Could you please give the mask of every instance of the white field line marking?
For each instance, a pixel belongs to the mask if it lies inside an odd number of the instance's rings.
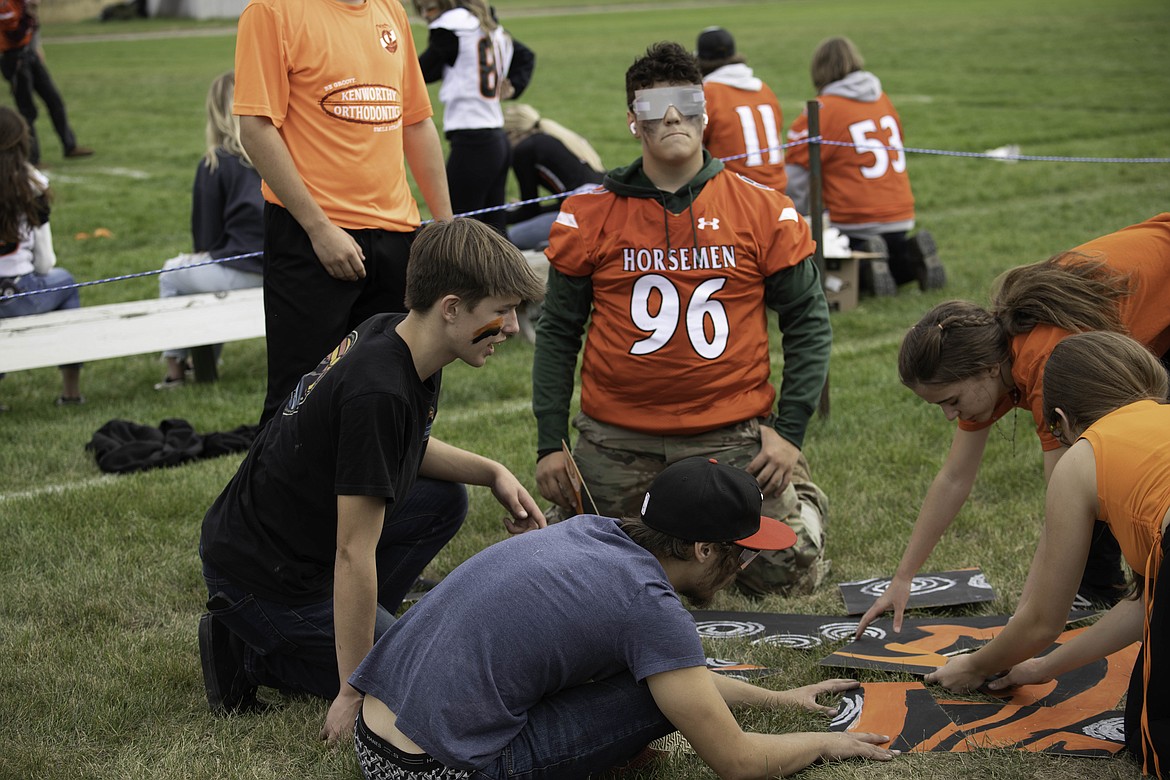
[[[28,499],[34,499],[46,495],[54,495],[88,488],[114,482],[117,478],[113,475],[102,475],[100,476],[74,482],[43,486],[28,490],[4,494],[0,494],[0,503]]]

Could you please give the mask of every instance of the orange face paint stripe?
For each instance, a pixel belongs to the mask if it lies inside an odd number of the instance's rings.
[[[502,332],[504,321],[502,317],[500,317],[487,324],[476,332],[471,343],[476,344],[486,339],[498,335]]]

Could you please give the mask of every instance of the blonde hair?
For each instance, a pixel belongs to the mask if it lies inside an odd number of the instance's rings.
[[[238,158],[249,167],[253,167],[240,139],[239,118],[232,113],[232,106],[234,94],[234,71],[228,71],[215,78],[209,89],[206,102],[207,122],[205,132],[207,147],[203,158],[210,172],[214,172],[218,166],[216,151],[220,149]]]
[[[579,160],[601,174],[606,170],[599,154],[584,137],[553,120],[542,117],[536,109],[527,104],[510,102],[503,105],[504,127],[510,142],[514,145],[535,132],[542,132],[551,136],[561,143]]]
[[[1149,350],[1129,336],[1109,331],[1096,331],[1072,335],[1064,339],[1053,349],[1044,369],[1043,414],[1049,424],[1059,420],[1054,409],[1061,408],[1073,429],[1083,431],[1106,415],[1124,406],[1143,400],[1165,401],[1170,385],[1165,368]]]
[[[818,93],[829,84],[842,79],[850,73],[864,69],[864,59],[855,44],[848,37],[838,36],[825,39],[815,49],[811,63],[810,71],[813,83]]]

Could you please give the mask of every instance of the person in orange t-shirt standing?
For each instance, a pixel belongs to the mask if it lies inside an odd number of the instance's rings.
[[[824,204],[832,224],[848,237],[853,249],[883,256],[862,263],[862,287],[878,295],[895,295],[897,286],[915,280],[924,291],[945,286],[945,270],[939,261],[936,245],[928,230],[908,235],[915,227],[915,210],[908,172],[900,118],[876,75],[864,69],[864,59],[849,38],[835,37],[821,41],[813,55],[810,74],[818,92],[820,135],[826,143],[820,149]],[[787,151],[788,192],[802,212],[808,214],[809,145],[800,143]],[[793,123],[787,138],[793,142],[809,138],[807,110]]]
[[[406,178],[404,162],[409,166],[433,217],[448,220],[452,215],[440,143],[405,11],[397,0],[325,0],[308,4],[286,0],[253,0],[240,16],[235,63],[237,81],[233,111],[240,117],[241,139],[263,180],[265,201],[264,292],[268,358],[268,386],[261,423],[275,417],[301,379],[360,322],[377,312],[404,311],[405,271],[412,237],[421,219]]]
[[[968,301],[947,301],[931,309],[904,337],[899,357],[899,379],[926,402],[939,405],[948,420],[959,420],[946,460],[928,490],[891,586],[863,617],[858,632],[881,613],[893,608],[895,630],[900,629],[911,581],[964,504],[975,482],[992,425],[1015,407],[1031,410],[1042,449],[1045,477],[1048,481],[1068,447],[1050,432],[1043,410],[1045,366],[1055,346],[1074,333],[1101,330],[1126,333],[1170,364],[1170,216],[1170,211],[1091,241],[1039,263],[1013,268],[998,279],[989,310]],[[1097,526],[1080,586],[1081,606],[1092,604],[1111,605],[1120,598],[1124,584],[1117,542],[1103,523]]]
[[[589,323],[581,367],[581,413],[572,422],[581,434],[572,453],[599,514],[617,517],[637,515],[649,483],[670,464],[695,454],[751,472],[765,496],[764,512],[794,527],[799,541],[789,550],[763,553],[758,565],[739,574],[738,585],[752,594],[810,592],[823,579],[826,497],[811,480],[801,444],[825,382],[832,335],[810,230],[785,195],[726,169],[702,147],[703,87],[696,58],[675,42],[652,45],[626,72],[627,123],[643,154],[629,166],[608,172],[601,188],[566,199],[550,232],[548,290],[537,326],[533,370],[533,409],[537,419],[537,484],[543,497],[566,509],[574,506],[569,460],[561,448],[567,439],[575,368],[585,326]],[[783,377],[778,394],[771,381],[767,310],[777,311],[783,338]]]
[[[737,53],[734,39],[728,31],[719,27],[710,27],[703,30],[697,38],[696,55],[702,73],[708,120],[703,135],[704,145],[712,155],[721,159],[726,168],[781,192],[785,192],[787,181],[781,133],[783,119],[780,104],[771,88],[754,74],[742,54]]]

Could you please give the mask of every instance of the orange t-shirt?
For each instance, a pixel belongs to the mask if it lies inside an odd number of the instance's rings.
[[[875,102],[863,102],[836,95],[818,96],[821,137],[826,141],[845,142],[848,146],[822,145],[820,150],[823,184],[823,200],[833,223],[843,225],[894,222],[915,219],[914,202],[909,180],[900,119],[888,97],[883,92]],[[809,146],[800,144],[787,149],[787,163],[809,168]],[[793,124],[788,133],[789,142],[809,138],[807,109]]]
[[[251,0],[240,16],[235,60],[236,78],[233,112],[238,115],[268,117],[278,129],[309,192],[336,226],[353,229],[414,230],[421,220],[406,177],[401,129],[430,117],[432,111],[406,15],[398,0],[369,0],[357,7],[333,0],[294,3],[290,0]],[[265,182],[264,199],[279,205],[279,200]]]
[[[581,370],[581,407],[586,414],[600,421],[645,433],[687,435],[770,414],[775,397],[770,375],[764,278],[800,263],[815,252],[810,230],[787,196],[724,170],[708,181],[689,209],[679,214],[666,213],[660,201],[618,196],[604,189],[567,198],[551,231],[548,255],[551,265],[566,276],[591,278],[593,306]]]
[[[1160,537],[1163,519],[1170,508],[1170,406],[1146,399],[1126,406],[1101,418],[1081,435],[1094,449],[1100,518],[1109,525],[1129,566],[1136,572],[1144,574],[1154,540]]]
[[[781,129],[783,125],[782,110],[772,90],[765,84],[756,92],[713,81],[703,83],[708,121],[702,141],[712,156],[720,158],[744,155],[748,156],[723,161],[726,168],[784,193],[787,183]]]
[[[1170,211],[1140,223],[1090,241],[1075,248],[1072,261],[1084,255],[1106,261],[1110,268],[1130,275],[1133,293],[1119,302],[1119,316],[1132,337],[1160,356],[1170,351]],[[1016,406],[1031,410],[1044,451],[1052,451],[1062,446],[1049,432],[1043,416],[1043,370],[1052,349],[1071,332],[1051,325],[1038,325],[1030,331],[1013,337],[1009,348],[1012,358],[1012,378],[1020,392],[1019,401],[1014,404],[1010,395],[1004,397],[989,420],[985,422],[960,421],[959,428],[970,431],[985,429]]]

